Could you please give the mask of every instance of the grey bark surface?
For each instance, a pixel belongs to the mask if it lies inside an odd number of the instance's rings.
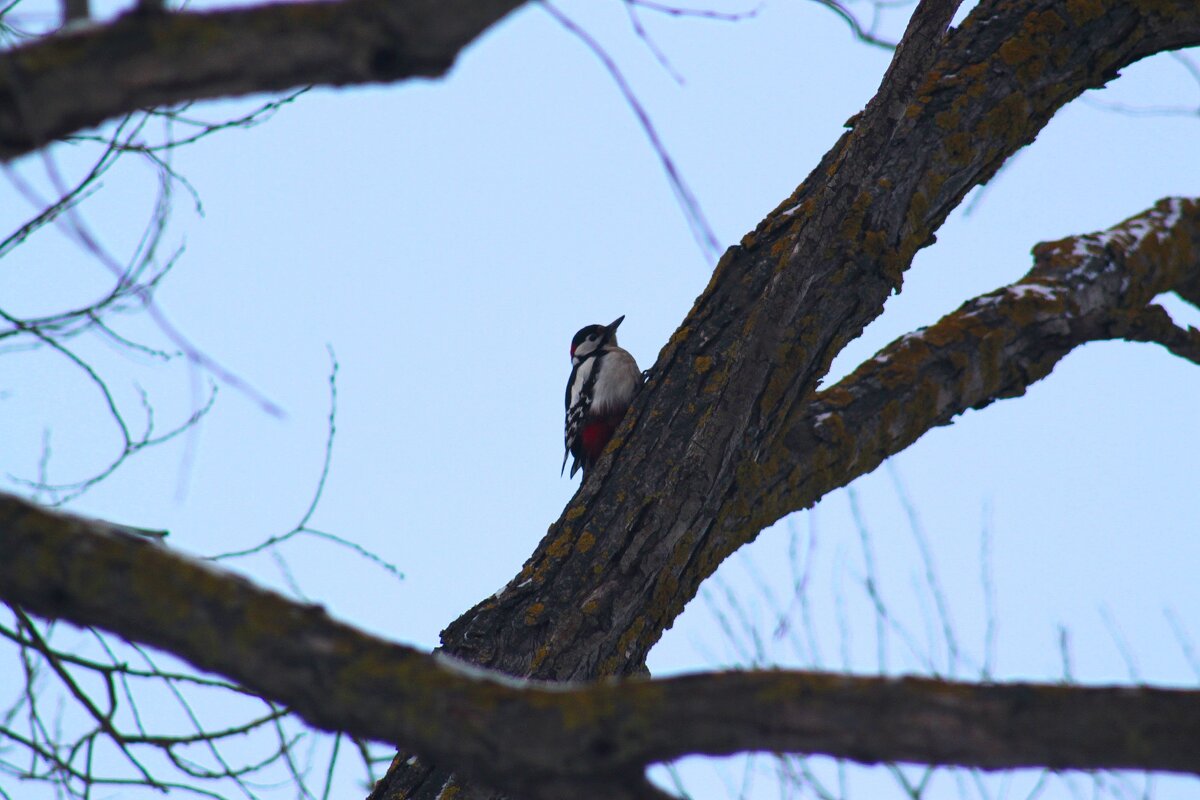
[[[970,189],[985,182],[1064,105],[1146,55],[1200,43],[1200,5],[1188,0],[1061,2],[1054,0],[984,0],[954,29],[947,28],[959,2],[926,0],[918,8],[876,95],[804,182],[720,260],[710,282],[660,356],[612,445],[520,572],[503,591],[472,608],[442,633],[446,653],[513,676],[562,681],[637,674],[648,651],[722,560],[785,514],[807,507],[963,410],[1019,394],[1075,345],[1104,337],[1154,341],[1193,361],[1200,349],[1195,332],[1177,329],[1150,302],[1157,292],[1173,290],[1195,304],[1200,297],[1195,202],[1166,201],[1135,224],[1099,235],[1077,255],[1075,245],[1039,247],[1035,268],[1022,282],[971,302],[924,333],[898,341],[834,388],[819,389],[832,358],[877,315],[911,263]],[[45,39],[0,55],[0,158],[9,159],[132,108],[318,83],[336,85],[442,74],[465,45],[520,3],[347,0],[209,13],[122,18],[109,26]],[[494,789],[451,779],[452,767],[495,785],[499,774],[426,743],[420,760],[400,754],[373,797],[491,796]],[[318,726],[349,724],[336,714],[337,670],[295,684]],[[654,796],[639,774],[617,767],[592,782],[606,796]],[[323,613],[288,610],[283,617],[324,629]],[[851,758],[892,758],[855,738]],[[68,616],[66,599],[49,597],[35,610]],[[128,621],[69,617],[126,633]],[[470,730],[470,708],[445,717]],[[278,58],[258,58],[265,41],[278,45]],[[553,797],[563,786],[548,779],[541,790]],[[482,733],[485,758],[500,745]],[[245,654],[265,673],[264,653]],[[1037,763],[1066,764],[1059,752]],[[398,665],[415,655],[393,651]],[[204,669],[232,668],[200,660]],[[310,647],[329,645],[319,634]]]
[[[817,672],[719,672],[656,680],[637,679],[571,685],[519,680],[379,639],[330,618],[321,607],[292,601],[229,572],[174,552],[158,541],[100,522],[52,512],[0,493],[0,599],[36,615],[94,626],[168,651],[198,667],[227,677],[323,728],[408,746],[471,777],[473,793],[489,787],[523,798],[663,798],[643,775],[648,764],[692,754],[724,755],[748,751],[822,753],[866,762],[919,761],[996,769],[1035,765],[1075,769],[1128,767],[1200,774],[1200,692],[1139,687],[1071,687],[1030,684],[965,684],[932,679],[859,677]],[[111,726],[108,735],[119,742],[124,734]]]
[[[70,134],[142,108],[170,105],[192,100],[288,90],[312,84],[339,86],[445,75],[465,46],[521,5],[524,0],[319,0],[312,2],[274,4],[220,11],[153,13],[133,10],[111,23],[44,37],[0,54],[0,162],[14,159]]]
[[[808,178],[720,261],[709,284],[651,369],[651,377],[604,457],[520,572],[501,593],[476,605],[442,632],[443,648],[461,658],[514,675],[566,681],[637,673],[650,649],[720,562],[770,524],[874,467],[886,452],[838,464],[799,459],[810,475],[795,468],[795,455],[814,440],[808,414],[832,358],[879,314],[918,250],[933,243],[936,231],[969,190],[991,178],[1009,156],[1032,141],[1057,110],[1089,88],[1102,86],[1127,65],[1152,53],[1200,43],[1200,7],[1191,2],[1063,4],[1047,0],[981,2],[956,29],[947,29],[958,2],[921,2],[878,92]],[[449,778],[439,768],[400,757],[372,798],[437,798]],[[461,797],[490,796],[457,786]]]

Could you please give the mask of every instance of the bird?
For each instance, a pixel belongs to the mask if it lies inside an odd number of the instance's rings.
[[[617,344],[616,330],[624,319],[623,315],[607,326],[596,324],[586,326],[578,331],[572,339],[570,350],[572,369],[566,388],[565,405],[565,451],[560,475],[564,471],[568,457],[574,456],[570,478],[582,467],[585,478],[588,470],[596,463],[643,383],[643,376],[633,356]]]

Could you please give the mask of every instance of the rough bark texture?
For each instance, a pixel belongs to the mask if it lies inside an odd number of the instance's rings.
[[[604,458],[506,591],[481,603],[448,628],[443,638],[450,653],[515,674],[563,680],[627,673],[640,667],[647,651],[723,558],[781,515],[814,503],[819,493],[794,494],[787,502],[772,501],[773,459],[792,451],[785,443],[836,352],[878,314],[915,254],[969,189],[990,177],[1007,156],[1034,137],[1054,111],[1088,87],[1101,85],[1122,66],[1154,50],[1200,40],[1200,5],[1168,2],[1146,15],[1133,3],[1087,4],[1088,13],[1074,19],[1060,2],[981,3],[960,28],[918,49],[932,65],[917,64],[918,78],[897,73],[907,51],[902,47],[885,83],[919,86],[909,95],[886,86],[797,192],[722,258],[708,287],[657,361],[651,378],[615,439],[620,470]],[[954,4],[925,4],[913,26],[923,31],[922,14],[948,20]]]
[[[199,99],[283,90],[313,84],[334,85],[357,84],[444,75],[465,46],[524,2],[520,0],[320,0],[211,12],[148,13],[134,10],[109,24],[43,38],[0,55],[0,161],[12,159],[69,134],[138,109]]]
[[[44,616],[95,625],[164,649],[292,708],[314,725],[396,743],[485,783],[471,783],[470,794],[489,794],[488,785],[521,797],[661,798],[642,776],[646,764],[691,753],[722,754],[750,750],[822,753],[868,762],[905,760],[996,768],[1037,765],[1059,768],[1134,768],[1200,772],[1200,693],[1023,685],[974,686],[916,679],[890,680],[807,673],[725,674],[561,688],[518,682],[371,637],[332,620],[319,607],[296,604],[221,570],[180,557],[157,543],[99,523],[43,511],[24,501],[0,495],[0,598]],[[780,509],[827,491],[826,481],[849,480],[961,411],[1020,393],[1067,352],[1086,341],[1119,337],[1155,341],[1200,361],[1200,331],[1179,329],[1150,301],[1172,289],[1191,298],[1200,276],[1200,201],[1171,199],[1106,231],[1038,246],[1035,267],[1019,282],[964,304],[937,324],[899,339],[833,388],[815,395],[764,470],[781,488],[764,496],[764,507]],[[414,760],[402,775],[424,775],[423,790],[440,793],[455,783],[447,769],[424,769]]]
[[[973,301],[931,328],[896,342],[833,389],[816,391],[834,355],[877,316],[913,259],[970,189],[988,180],[1012,153],[1031,141],[1060,107],[1147,54],[1200,43],[1200,3],[1183,0],[983,0],[958,29],[946,30],[959,0],[923,0],[877,94],[805,182],[720,261],[709,285],[658,359],[650,379],[609,449],[523,569],[502,592],[472,609],[443,633],[444,648],[454,656],[513,675],[560,681],[636,673],[648,651],[722,560],[782,515],[808,506],[964,409],[1019,394],[1073,347],[1088,340],[1117,337],[1159,341],[1186,358],[1200,351],[1195,331],[1178,331],[1148,302],[1170,288],[1195,304],[1200,298],[1197,204],[1173,200],[1109,233],[1039,247],[1035,269],[1022,282]],[[518,3],[349,0],[206,15],[125,18],[102,29],[47,40],[0,56],[0,158],[13,156],[113,114],[145,105],[313,83],[363,82],[444,71],[463,44]],[[471,768],[472,760],[424,743],[422,760],[398,757],[375,797],[491,796],[481,785],[457,786],[448,768]],[[322,674],[296,706],[325,704],[362,684],[382,689],[384,661],[372,658],[362,675]],[[639,775],[615,767],[596,780],[606,797],[654,796]],[[837,726],[846,755],[868,759],[893,757],[845,732],[860,723],[846,713]],[[429,707],[423,722],[439,719],[465,739],[477,712]],[[998,702],[989,725],[1029,714],[1034,693]],[[922,710],[958,734],[959,747],[974,740],[930,696]],[[608,738],[597,757],[639,745],[639,732],[622,730],[629,741]],[[277,619],[255,617],[248,630],[274,645]],[[287,42],[271,65],[256,63],[265,40]],[[514,742],[481,734],[485,761]],[[599,688],[574,710],[587,722],[596,719]],[[49,597],[31,609],[67,614],[66,599]],[[1066,750],[1043,751],[1036,763],[1066,765]],[[550,778],[536,792],[578,797]],[[418,657],[391,644],[398,671]],[[976,733],[980,741],[1006,740],[1001,728]],[[332,624],[316,609],[308,620],[320,631]],[[485,764],[470,773],[502,785]],[[907,756],[936,762],[945,756],[929,750]],[[377,719],[392,718],[392,710],[374,702]],[[332,718],[313,711],[316,724],[333,725]],[[162,596],[187,604],[164,583]],[[341,651],[319,636],[308,644]],[[1091,716],[1091,727],[1107,730],[1109,722]],[[253,660],[252,636],[241,644]]]
[[[825,494],[870,471],[935,426],[949,424],[958,413],[1022,394],[1029,385],[1049,375],[1056,363],[1072,349],[1090,341],[1117,339],[1154,342],[1200,365],[1200,330],[1177,328],[1152,298],[1171,290],[1195,304],[1200,276],[1200,200],[1173,198],[1108,230],[1038,245],[1034,250],[1035,267],[1019,281],[970,301],[934,325],[899,338],[832,388],[811,395],[788,419],[778,446],[745,474],[763,489],[750,511],[762,527],[794,509],[808,507]],[[380,783],[373,797],[437,797],[449,786],[468,791],[467,796],[487,796],[486,790],[456,784],[449,770],[399,758],[391,776]],[[614,582],[629,572],[623,564],[591,564],[586,560],[595,543],[586,531],[573,541],[557,543],[564,559],[578,561],[576,576],[594,573]],[[537,584],[533,560],[514,581],[520,590]],[[519,620],[536,638],[542,611]],[[600,606],[582,607],[587,616],[613,612]],[[1040,750],[1048,762],[1057,758],[1053,746]],[[638,566],[648,571],[648,559]]]
[[[512,680],[449,658],[386,642],[330,619],[320,607],[296,603],[227,572],[176,554],[160,544],[98,522],[47,512],[19,499],[0,494],[0,598],[43,616],[104,627],[125,637],[157,646],[244,684],[263,697],[285,705],[315,725],[410,747],[504,791],[527,798],[664,798],[643,776],[647,764],[691,754],[724,755],[748,750],[821,753],[868,762],[915,761],[996,769],[1035,765],[1075,769],[1128,767],[1200,774],[1200,692],[1023,684],[972,685],[925,679],[864,678],[824,673],[734,672],[695,675],[656,681],[638,679],[571,686]]]
[[[813,441],[837,434],[834,427],[817,436],[805,414],[833,357],[879,313],[918,250],[934,241],[934,233],[970,189],[987,181],[1013,152],[1032,141],[1057,110],[1087,89],[1104,85],[1125,66],[1152,53],[1200,42],[1200,5],[1188,0],[1058,2],[1054,0],[984,0],[957,29],[945,30],[958,3],[922,1],[876,95],[808,178],[719,262],[709,285],[660,356],[647,385],[603,458],[521,571],[500,594],[477,605],[443,631],[443,647],[458,657],[512,674],[564,681],[635,673],[649,650],[722,560],[783,514],[809,506],[821,495],[873,467],[890,447],[841,462],[841,475],[795,454]],[[446,771],[399,757],[373,797],[436,797],[449,785]],[[880,432],[884,439],[912,441],[921,424],[896,417]],[[954,412],[945,404],[935,416],[945,423]],[[930,399],[917,395],[908,408]]]
[[[1120,339],[1158,343],[1181,357],[1200,363],[1200,331],[1178,329],[1152,298],[1166,292],[1185,293],[1200,276],[1200,203],[1175,197],[1106,231],[1038,245],[1034,248],[1035,266],[1021,281],[969,301],[934,325],[897,339],[835,386],[816,394],[793,413],[781,450],[754,470],[754,480],[765,489],[755,511],[768,518],[781,516],[794,508],[810,506],[824,494],[875,468],[887,457],[907,447],[934,426],[945,425],[964,410],[981,408],[998,399],[1021,396],[1030,384],[1049,375],[1056,363],[1074,348],[1089,341]]]

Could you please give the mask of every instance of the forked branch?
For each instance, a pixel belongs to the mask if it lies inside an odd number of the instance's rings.
[[[811,505],[825,494],[870,471],[938,425],[945,425],[963,411],[1024,394],[1029,385],[1049,375],[1056,364],[1071,351],[1087,342],[1118,339],[1159,343],[1178,356],[1200,363],[1200,331],[1179,328],[1153,299],[1162,293],[1180,291],[1200,280],[1200,200],[1171,198],[1107,230],[1035,246],[1035,265],[1020,281],[967,302],[934,324],[896,340],[842,381],[795,407],[781,450],[767,457],[755,475],[764,499],[758,510],[770,521]]]

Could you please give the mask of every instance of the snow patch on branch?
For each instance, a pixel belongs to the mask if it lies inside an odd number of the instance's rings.
[[[1079,236],[1074,239],[1070,257],[1077,259],[1084,259],[1094,254],[1090,246],[1094,243],[1096,237],[1090,236]]]
[[[495,600],[499,599],[503,594],[513,588],[517,578],[513,578],[491,595],[490,599]],[[532,582],[532,578],[527,578],[525,580],[515,584],[515,589],[521,589],[531,584]]]
[[[1040,284],[1022,283],[1007,288],[1007,293],[1020,300],[1031,294],[1043,299],[1052,301],[1056,299],[1058,291],[1055,287],[1048,286]]]
[[[913,331],[905,334],[875,355],[871,361],[886,364],[890,359],[889,352],[903,348],[909,345],[915,340],[922,339],[927,326],[923,326]]]
[[[1176,197],[1166,198],[1164,202],[1167,207],[1166,215],[1163,220],[1162,226],[1165,230],[1172,228],[1179,223],[1183,215],[1184,198]]]
[[[432,657],[439,667],[458,676],[472,681],[493,683],[510,688],[519,689],[529,689],[534,682],[524,679],[517,678],[500,672],[482,667],[443,652],[433,652]]]
[[[1173,197],[1162,201],[1162,208],[1158,207],[1117,227],[1096,235],[1095,238],[1103,248],[1112,243],[1119,244],[1126,252],[1138,249],[1146,238],[1153,235],[1159,241],[1181,220],[1183,213],[1183,198]]]

